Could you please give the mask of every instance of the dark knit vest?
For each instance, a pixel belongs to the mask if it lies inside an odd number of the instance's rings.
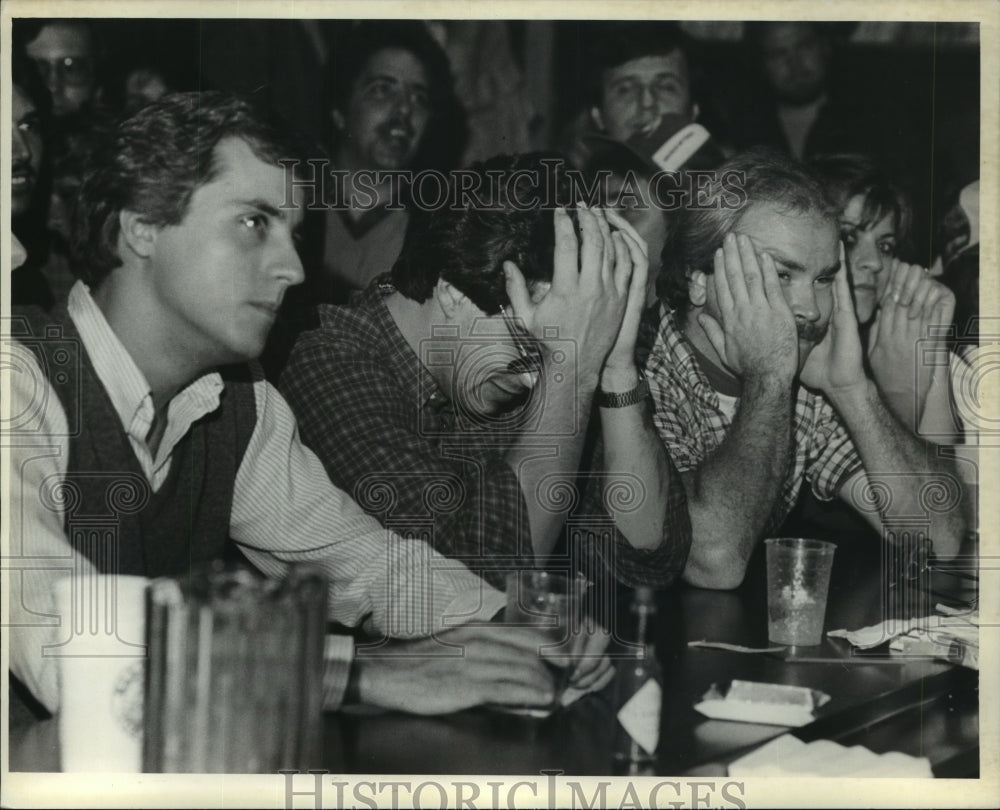
[[[69,458],[66,478],[43,488],[39,498],[64,507],[66,535],[75,549],[87,557],[100,572],[158,577],[183,575],[198,563],[227,555],[232,499],[237,472],[257,422],[252,380],[246,365],[222,369],[225,386],[217,409],[197,420],[173,449],[169,474],[158,490],[154,493],[141,469],[126,432],[65,308],[48,315],[37,308],[15,308],[11,332],[33,353],[63,406],[69,427]]]

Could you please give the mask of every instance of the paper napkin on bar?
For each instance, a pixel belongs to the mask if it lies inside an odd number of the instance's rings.
[[[889,619],[878,624],[851,631],[844,629],[828,631],[827,636],[846,639],[857,649],[869,649],[889,641],[890,652],[915,656],[933,656],[972,668],[978,669],[979,610],[959,610],[938,604],[934,615],[909,619]]]
[[[938,610],[947,613],[940,622],[912,627],[908,632],[893,639],[890,643],[890,652],[895,656],[931,656],[978,671],[979,637],[979,611],[962,613],[938,604]]]
[[[933,778],[929,759],[922,757],[915,757],[898,752],[878,754],[862,746],[846,747],[830,740],[817,740],[807,744],[788,733],[766,743],[745,756],[731,763],[728,768],[729,776],[736,778],[768,776],[773,777],[794,777]]]

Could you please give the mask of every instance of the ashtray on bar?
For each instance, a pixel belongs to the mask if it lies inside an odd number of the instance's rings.
[[[822,692],[805,687],[739,680],[733,679],[725,689],[713,684],[694,709],[705,716],[714,719],[792,727],[804,726],[814,720],[814,710],[829,701],[830,697]]]

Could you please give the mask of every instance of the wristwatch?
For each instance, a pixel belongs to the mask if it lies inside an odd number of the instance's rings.
[[[602,408],[619,408],[639,404],[649,394],[648,382],[640,370],[637,385],[628,391],[621,393],[611,393],[598,389],[596,396],[598,406]]]

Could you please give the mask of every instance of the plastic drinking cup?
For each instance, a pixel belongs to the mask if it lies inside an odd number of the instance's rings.
[[[789,646],[813,646],[821,643],[832,562],[836,546],[830,542],[800,538],[771,538],[766,540],[768,618],[768,636],[771,643]]]

